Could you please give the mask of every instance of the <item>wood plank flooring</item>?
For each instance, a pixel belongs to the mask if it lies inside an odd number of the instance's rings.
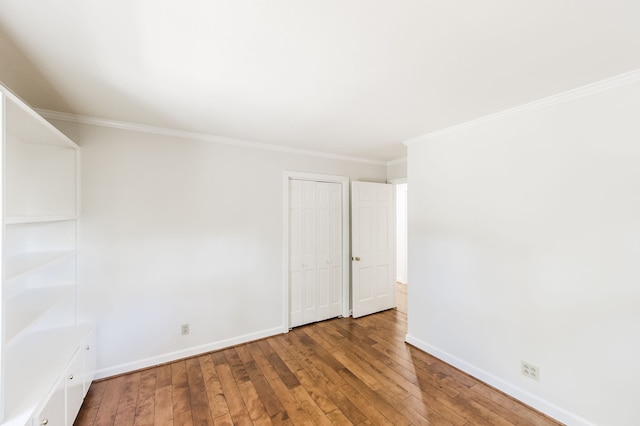
[[[405,312],[395,309],[357,319],[340,318],[294,329],[289,333],[93,383],[74,425],[94,425],[369,425],[558,425],[558,423],[404,342],[406,330],[406,305],[399,299],[399,306],[405,306]]]

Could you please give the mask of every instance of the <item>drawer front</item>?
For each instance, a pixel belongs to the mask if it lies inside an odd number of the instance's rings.
[[[60,378],[56,383],[54,392],[46,404],[33,418],[33,426],[66,426],[65,419],[65,382]]]
[[[68,423],[72,424],[76,417],[80,409],[84,397],[84,393],[83,389],[84,385],[83,379],[84,375],[84,347],[80,347],[76,352],[65,374],[66,387],[67,407],[66,407]]]
[[[84,386],[84,394],[85,397],[94,378],[97,365],[97,340],[95,326],[88,335],[82,348],[84,351],[84,374],[83,378]]]

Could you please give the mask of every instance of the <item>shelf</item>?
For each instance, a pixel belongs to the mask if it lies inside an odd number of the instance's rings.
[[[42,316],[75,290],[75,285],[64,285],[66,286],[49,287],[30,289],[25,291],[5,301],[5,340],[10,344],[12,340],[28,329],[33,324]]]
[[[65,135],[14,95],[3,90],[3,92],[6,97],[6,113],[7,133],[15,136],[27,143],[58,146],[67,148],[78,149],[79,147]]]
[[[27,143],[8,133],[5,143],[4,204],[4,214],[9,217],[68,216],[73,216],[77,214],[77,191],[78,187],[77,164],[79,156],[77,150],[51,145],[41,145]]]
[[[51,264],[70,256],[75,255],[76,251],[74,250],[66,250],[62,251],[57,251],[35,252],[17,256],[6,259],[5,268],[5,281],[7,281],[20,276],[24,274],[32,272]]]
[[[47,406],[52,395],[55,403],[69,404],[65,395],[52,394],[55,387],[64,389],[66,370],[92,326],[78,326],[77,263],[79,199],[79,146],[0,84],[0,145],[3,160],[0,187],[2,191],[2,248],[0,296],[0,423],[4,426],[30,426],[35,411]],[[72,410],[76,409],[77,401],[72,401]]]
[[[76,216],[69,216],[61,215],[59,216],[17,216],[5,217],[5,224],[8,225],[17,224],[40,223],[58,222],[65,221],[70,221],[78,219]]]
[[[5,365],[13,367],[5,369],[5,389],[11,389],[5,395],[5,422],[18,424],[18,419],[28,419],[40,403],[45,400],[55,384],[59,376],[64,372],[67,365],[91,329],[92,324],[61,328],[26,334],[17,339],[5,351]]]

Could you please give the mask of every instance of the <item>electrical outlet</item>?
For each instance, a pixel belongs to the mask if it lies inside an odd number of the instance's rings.
[[[539,367],[527,362],[523,361],[521,361],[521,372],[523,375],[528,377],[534,380],[539,381],[540,379],[540,372]]]
[[[190,331],[189,323],[186,323],[181,325],[181,335],[188,335]]]

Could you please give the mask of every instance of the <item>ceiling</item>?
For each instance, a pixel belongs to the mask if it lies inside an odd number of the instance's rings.
[[[640,68],[640,1],[548,0],[438,0],[183,0],[177,3],[164,0],[0,0],[0,32],[23,58],[1,57],[4,70],[13,66],[19,88],[10,87],[37,108],[292,147],[378,161],[389,161],[406,156],[402,141],[622,73]]]

